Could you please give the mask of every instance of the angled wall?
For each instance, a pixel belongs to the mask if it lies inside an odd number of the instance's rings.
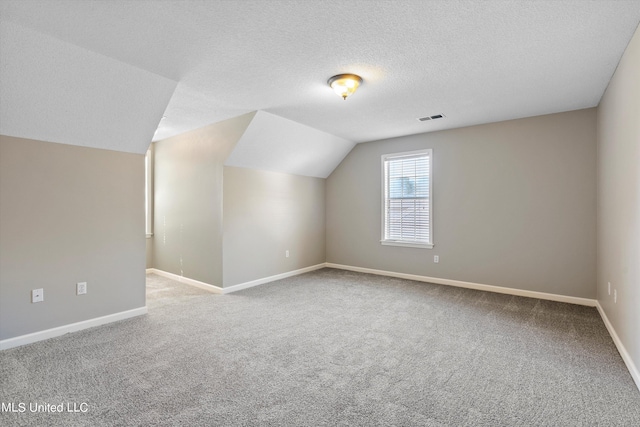
[[[625,52],[598,108],[597,132],[598,150],[598,200],[597,207],[598,229],[597,262],[597,299],[627,352],[627,366],[631,363],[635,381],[640,386],[640,150],[640,30],[637,30]],[[607,287],[611,282],[611,294]]]
[[[145,255],[144,228],[144,154],[178,82],[8,21],[0,20],[0,116],[1,152],[0,191],[0,349],[146,312],[144,278]],[[44,288],[45,302],[31,304],[30,290]],[[88,282],[87,295],[75,296],[76,281]]]
[[[274,115],[259,111],[221,122],[154,143],[154,235],[152,239],[151,260],[146,266],[211,285],[228,287],[325,263],[325,176],[329,174],[353,146],[351,142]]]
[[[144,155],[134,154],[9,137],[0,135],[0,341],[45,330],[144,307],[145,303],[144,174]],[[44,288],[44,302],[35,303],[30,302],[31,289]],[[76,283],[84,281],[88,284],[88,294],[76,296]]]
[[[297,175],[326,178],[353,148],[356,143],[264,111],[257,111],[253,119],[245,132],[226,161],[224,165],[251,169],[271,171]]]
[[[154,227],[152,264],[154,268],[217,286],[223,286],[222,265],[223,223],[223,163],[253,118],[254,112],[198,129],[154,143]]]
[[[144,154],[176,86],[177,82],[147,71],[10,22],[0,21],[0,115],[0,134],[45,141]]]
[[[595,298],[596,176],[595,108],[570,112],[383,140],[357,145],[327,180],[327,262],[352,266],[591,299]],[[381,245],[381,155],[427,148],[433,149],[433,219],[434,249],[421,249]],[[440,263],[434,263],[434,255],[439,255]]]

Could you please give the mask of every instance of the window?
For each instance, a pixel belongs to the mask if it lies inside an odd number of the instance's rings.
[[[386,245],[406,246],[421,248],[432,248],[432,189],[431,169],[432,149],[416,151],[382,155],[383,194],[382,237],[381,244]]]
[[[153,195],[152,191],[153,187],[152,178],[153,177],[152,170],[152,149],[150,148],[147,152],[145,156],[145,221],[146,235],[149,239],[153,234],[152,220],[153,206]]]

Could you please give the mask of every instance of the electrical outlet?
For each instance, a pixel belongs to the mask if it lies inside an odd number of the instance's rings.
[[[77,295],[87,294],[87,282],[78,282],[77,285]]]
[[[617,303],[617,290],[614,289],[614,303]]]
[[[434,263],[439,263],[439,257],[438,255],[434,255]]]
[[[611,284],[612,283],[608,282],[608,295],[611,295]]]
[[[31,302],[33,303],[42,302],[44,299],[44,293],[42,288],[38,289],[35,289],[31,291]]]
[[[287,257],[288,259],[289,255],[289,250],[286,250],[285,253],[285,257]]]

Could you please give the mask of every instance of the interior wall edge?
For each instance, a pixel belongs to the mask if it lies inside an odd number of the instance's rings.
[[[605,312],[599,301],[596,301],[596,307],[616,347],[628,369],[630,374],[639,390],[640,392],[640,370],[635,365],[629,353],[619,337],[616,331]]]
[[[396,272],[353,266],[330,263],[326,263],[326,267],[351,271],[405,279],[429,283],[477,290],[539,299],[573,304],[594,307],[596,306],[596,300],[592,299],[533,291],[505,287],[443,278],[432,277]]]
[[[321,263],[299,269],[238,284],[222,288],[217,286],[195,280],[168,272],[153,268],[147,269],[147,273],[156,274],[179,282],[185,284],[197,287],[214,293],[223,295],[228,294],[260,285],[287,278],[324,268],[326,267],[326,263]]]

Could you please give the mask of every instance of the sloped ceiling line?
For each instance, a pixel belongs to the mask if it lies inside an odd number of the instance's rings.
[[[225,165],[287,173],[291,174],[324,178],[328,177],[331,173],[355,145],[355,143],[275,115],[262,111],[258,111],[226,160]]]
[[[3,130],[27,129],[26,121],[43,120],[36,128],[56,140],[66,138],[70,122],[81,122],[86,131],[77,128],[70,143],[85,144],[92,139],[118,150],[140,152],[150,136],[158,140],[254,111],[266,112],[350,141],[360,142],[587,108],[596,106],[640,20],[640,0],[610,0],[514,1],[496,0],[416,1],[326,0],[319,2],[300,0],[243,1],[119,0],[80,2],[73,0],[1,0],[0,16],[20,30],[10,31],[2,53]],[[329,76],[345,72],[358,74],[365,80],[362,88],[345,102],[335,95],[326,83]],[[31,36],[18,40],[27,28],[40,34],[40,41],[54,50],[44,49]],[[439,113],[446,115],[446,119],[421,123],[416,118]],[[153,129],[164,112],[167,116],[154,136]]]
[[[164,112],[177,86],[177,82],[105,56],[10,22],[0,21],[0,133],[4,135],[82,146],[143,154],[147,149]]]

